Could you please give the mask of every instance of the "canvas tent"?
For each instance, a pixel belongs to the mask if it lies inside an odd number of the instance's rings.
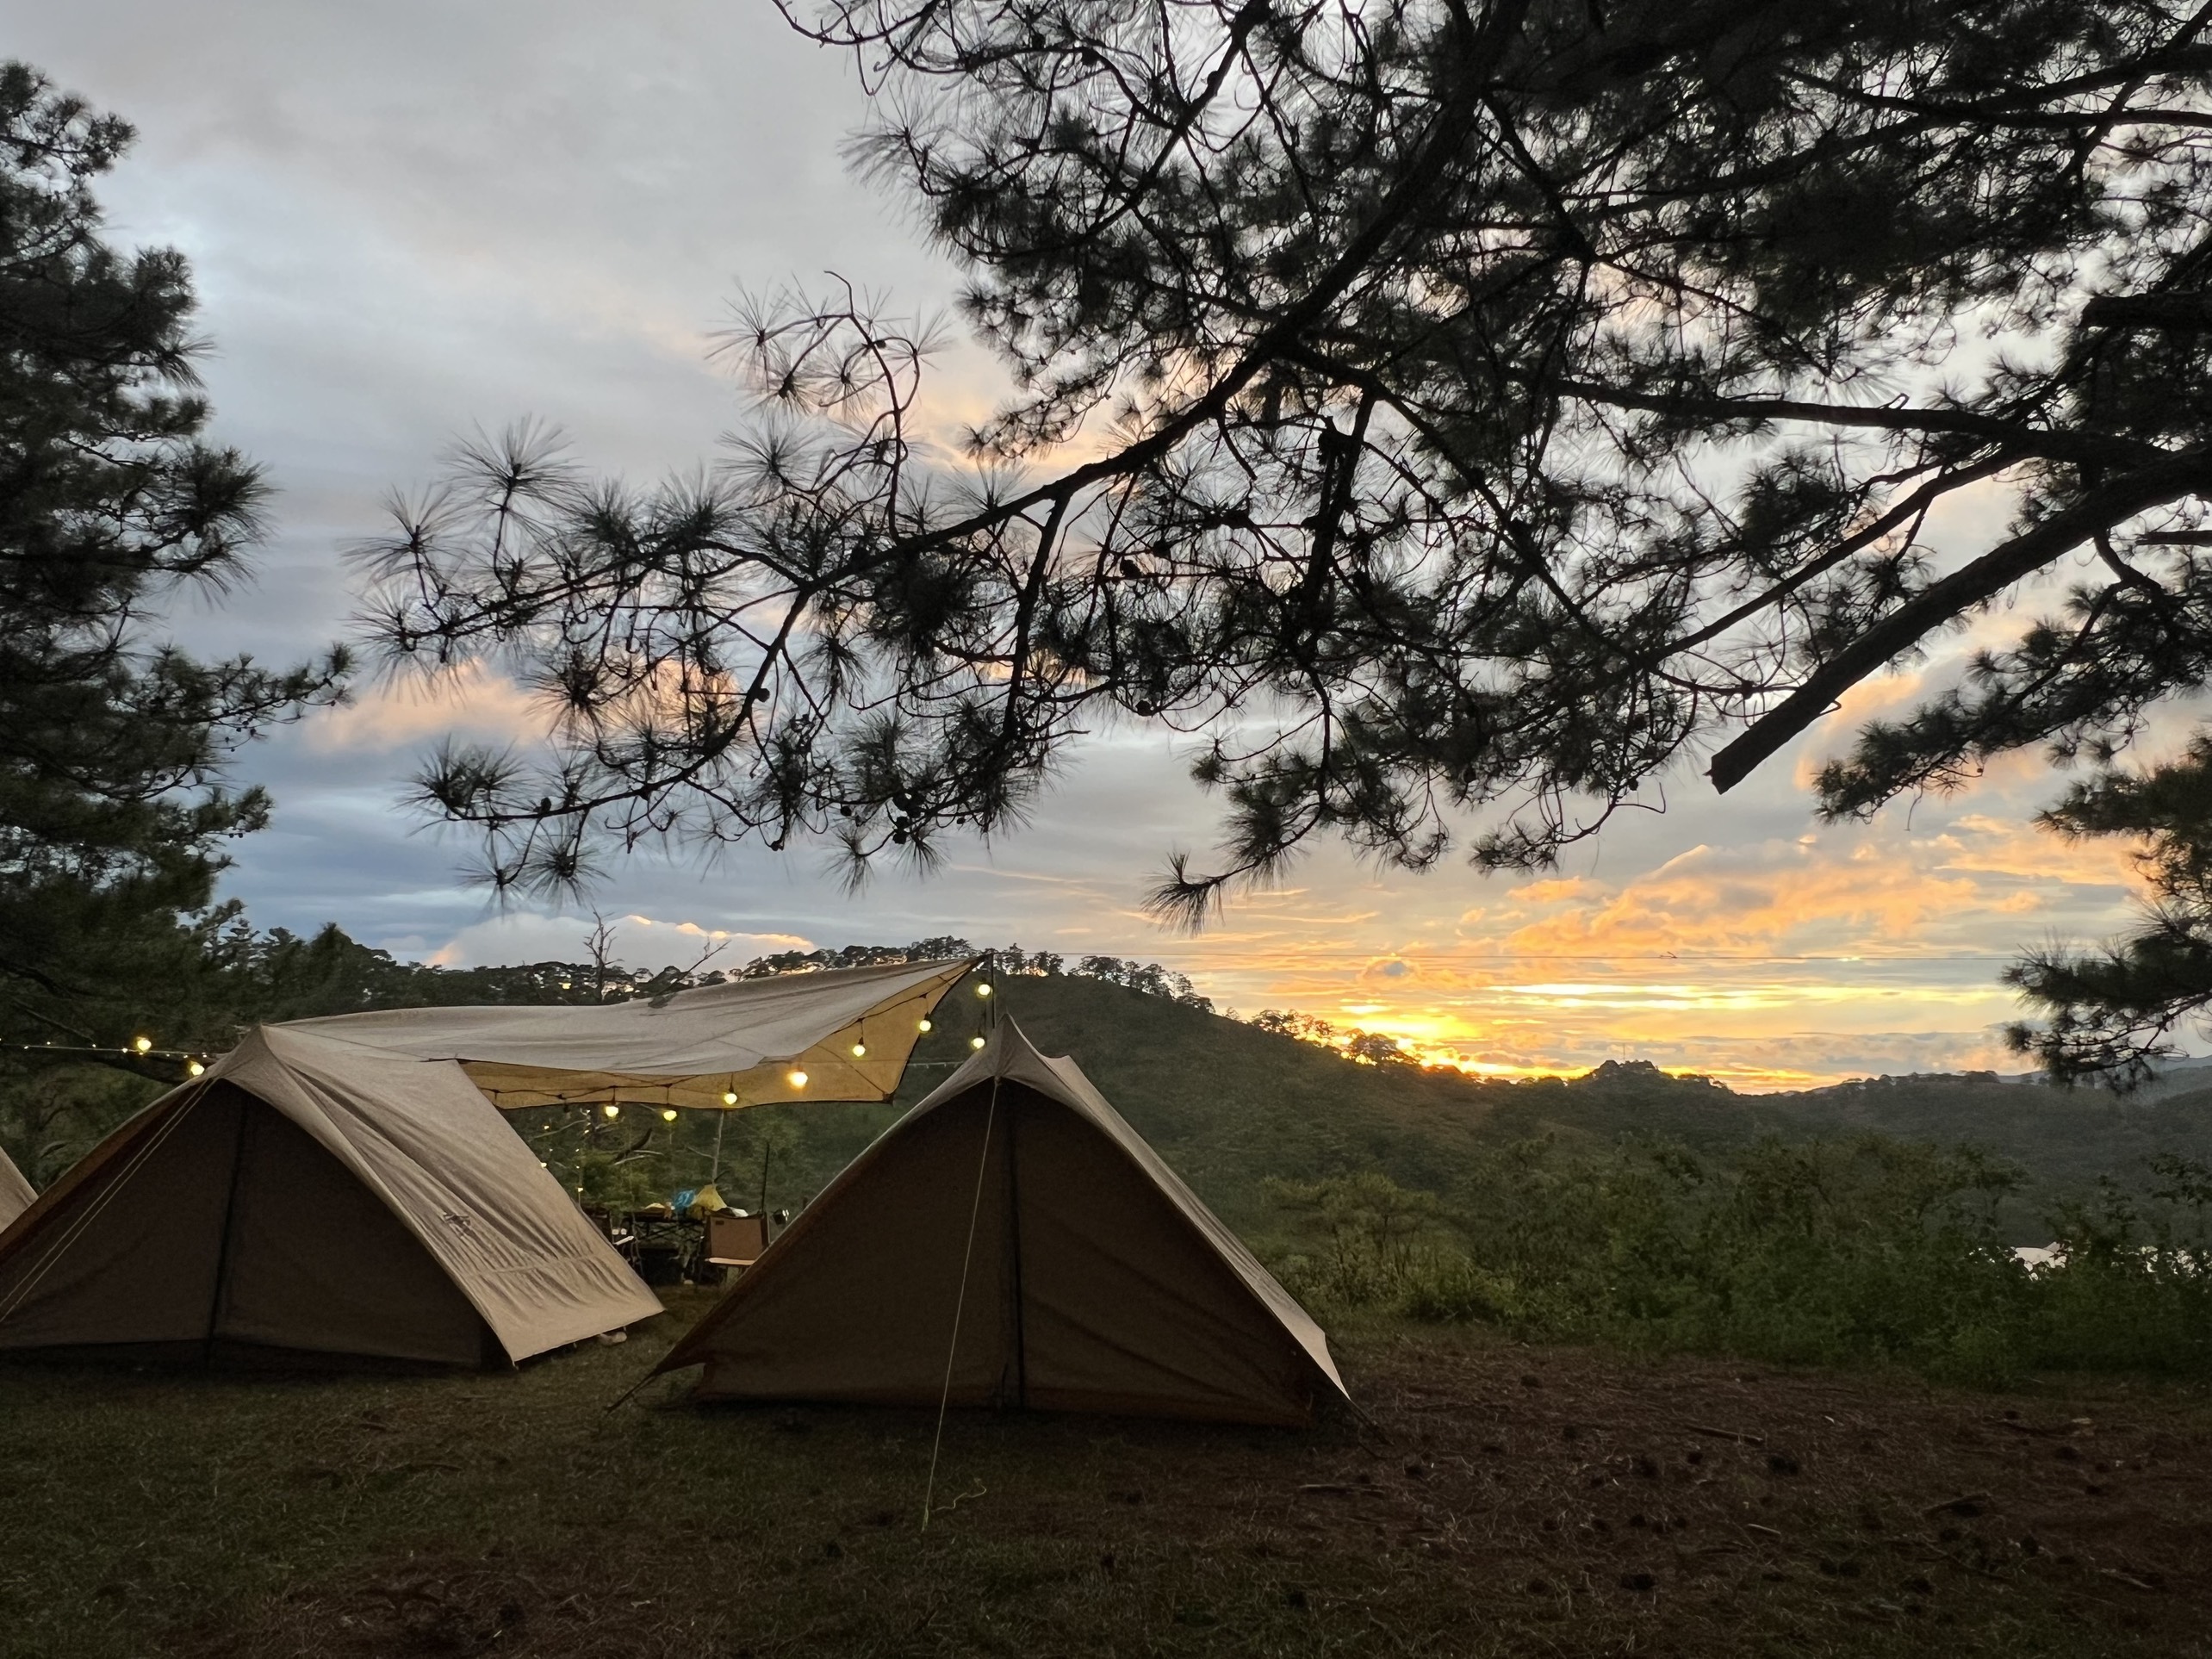
[[[261,1027],[206,1071],[119,1128],[0,1233],[0,1351],[59,1349],[213,1359],[353,1358],[468,1364],[514,1361],[658,1314],[661,1306],[457,1065],[415,1060],[290,1027]]]
[[[0,1149],[0,1230],[3,1228],[34,1201],[35,1191],[9,1159],[3,1149]]]
[[[780,975],[705,986],[660,999],[591,1005],[416,1008],[292,1022],[283,1029],[331,1037],[415,1059],[458,1061],[496,1107],[511,1111],[581,1102],[632,1102],[681,1108],[743,1107],[788,1100],[886,1101],[898,1089],[921,1025],[948,989],[974,966],[973,958]]]
[[[1307,1423],[1318,1400],[1344,1395],[1323,1332],[1097,1090],[1071,1059],[1041,1056],[1010,1020],[999,1025],[986,1047],[854,1161],[662,1362],[656,1372],[703,1364],[699,1398],[803,1400],[910,1405],[997,1405],[1287,1425]]]

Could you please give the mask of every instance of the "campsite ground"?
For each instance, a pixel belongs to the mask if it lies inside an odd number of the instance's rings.
[[[932,1425],[925,1415],[826,1409],[692,1409],[671,1381],[606,1410],[702,1303],[694,1297],[622,1346],[588,1346],[506,1376],[258,1380],[0,1367],[0,1650],[11,1656],[600,1655],[674,1659],[807,1654],[1684,1654],[2195,1655],[2212,1650],[2212,1401],[2204,1391],[2107,1382],[2001,1396],[1932,1390],[1917,1382],[1511,1346],[1481,1336],[1376,1326],[1339,1339],[1345,1373],[1376,1420],[1297,1434],[1072,1419],[955,1416],[946,1431],[936,1518],[916,1528]]]

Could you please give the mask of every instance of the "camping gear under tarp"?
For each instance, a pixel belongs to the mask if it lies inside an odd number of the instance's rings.
[[[228,1361],[349,1358],[465,1364],[512,1362],[656,1314],[661,1306],[457,1064],[422,1062],[281,1026],[258,1028],[198,1078],[164,1096],[103,1141],[0,1233],[0,1351],[62,1350]]]
[[[0,1230],[3,1228],[35,1200],[35,1191],[10,1159],[3,1149],[0,1149]]]
[[[1043,1057],[1008,1020],[963,1067],[863,1152],[788,1227],[657,1366],[656,1372],[704,1364],[698,1397],[938,1406],[940,1401],[1285,1425],[1308,1423],[1319,1400],[1345,1395],[1323,1333],[1309,1315],[1099,1094],[1071,1059]]]
[[[284,1029],[339,1038],[416,1059],[458,1060],[497,1108],[519,1110],[576,1102],[637,1102],[662,1106],[719,1109],[793,1100],[885,1101],[894,1097],[923,1022],[949,988],[974,966],[973,958],[777,975],[708,985],[657,999],[586,1005],[434,1007],[379,1011],[292,1022]]]

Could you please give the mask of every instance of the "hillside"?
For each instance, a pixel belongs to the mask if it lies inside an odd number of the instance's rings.
[[[1745,1096],[1699,1079],[1673,1078],[1643,1063],[1611,1064],[1575,1080],[1482,1081],[1410,1067],[1354,1065],[1315,1045],[1097,980],[1059,975],[1002,979],[997,1002],[1046,1053],[1072,1054],[1111,1101],[1225,1218],[1247,1233],[1268,1230],[1265,1177],[1307,1178],[1379,1169],[1403,1185],[1448,1191],[1471,1153],[1544,1134],[1599,1146],[1630,1137],[1664,1139],[1718,1154],[1768,1135],[1793,1139],[1866,1133],[1979,1146],[2018,1163],[2031,1188],[2006,1218],[2024,1240],[2042,1237],[2041,1213],[2052,1191],[2083,1190],[2107,1172],[2132,1187],[2145,1179],[2144,1159],[2162,1150],[2212,1161],[2212,1089],[2140,1101],[1980,1078],[1909,1078],[1846,1084],[1786,1096]],[[761,1108],[731,1124],[724,1165],[756,1171],[762,1133],[790,1140],[771,1158],[771,1203],[799,1202],[964,1058],[981,1010],[963,991],[948,1003],[897,1106]],[[749,1177],[735,1175],[724,1189],[737,1202]],[[687,1125],[692,1145],[708,1127]]]
[[[2007,1209],[2004,1221],[2022,1242],[2041,1242],[2049,1196],[2085,1190],[2103,1174],[2140,1187],[2150,1154],[2167,1150],[2212,1163],[2212,1094],[2204,1067],[2183,1066],[2136,1097],[2052,1089],[1984,1076],[1886,1078],[1786,1095],[1745,1096],[1700,1079],[1672,1078],[1642,1062],[1612,1062],[1574,1080],[1486,1081],[1401,1065],[1356,1065],[1315,1044],[1080,973],[1012,973],[999,979],[997,1002],[1047,1053],[1070,1053],[1129,1119],[1230,1222],[1249,1233],[1269,1232],[1274,1220],[1261,1185],[1269,1176],[1307,1179],[1377,1169],[1404,1186],[1450,1193],[1474,1155],[1538,1135],[1599,1146],[1641,1137],[1721,1154],[1768,1135],[1791,1139],[1865,1133],[1983,1146],[2022,1165],[2030,1189]],[[761,1202],[764,1153],[768,1208],[799,1205],[963,1059],[985,1006],[963,986],[946,1003],[896,1104],[762,1107],[718,1124],[707,1114],[688,1116],[669,1131],[648,1122],[644,1146],[673,1153],[640,1170],[640,1198],[702,1183],[712,1170],[718,1130],[724,1196],[749,1209]],[[312,941],[273,938],[265,964],[271,981],[290,986],[282,1013],[455,1000],[527,1002],[562,997],[559,977],[585,985],[574,966],[450,972],[395,964],[331,931]],[[98,1074],[100,1094],[81,1134],[70,1137],[0,1115],[0,1140],[35,1181],[47,1181],[155,1085]],[[597,1127],[594,1145],[630,1139],[628,1124]]]

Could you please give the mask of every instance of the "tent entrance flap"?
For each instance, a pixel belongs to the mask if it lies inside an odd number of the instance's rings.
[[[82,1193],[64,1215],[81,1225],[0,1264],[0,1349],[125,1347],[208,1358],[256,1348],[449,1364],[479,1364],[488,1334],[482,1320],[416,1240],[329,1153],[268,1105],[233,1085],[206,1089],[186,1109],[189,1117],[144,1159],[129,1162],[113,1184]],[[38,1280],[19,1303],[13,1294],[31,1274]]]

